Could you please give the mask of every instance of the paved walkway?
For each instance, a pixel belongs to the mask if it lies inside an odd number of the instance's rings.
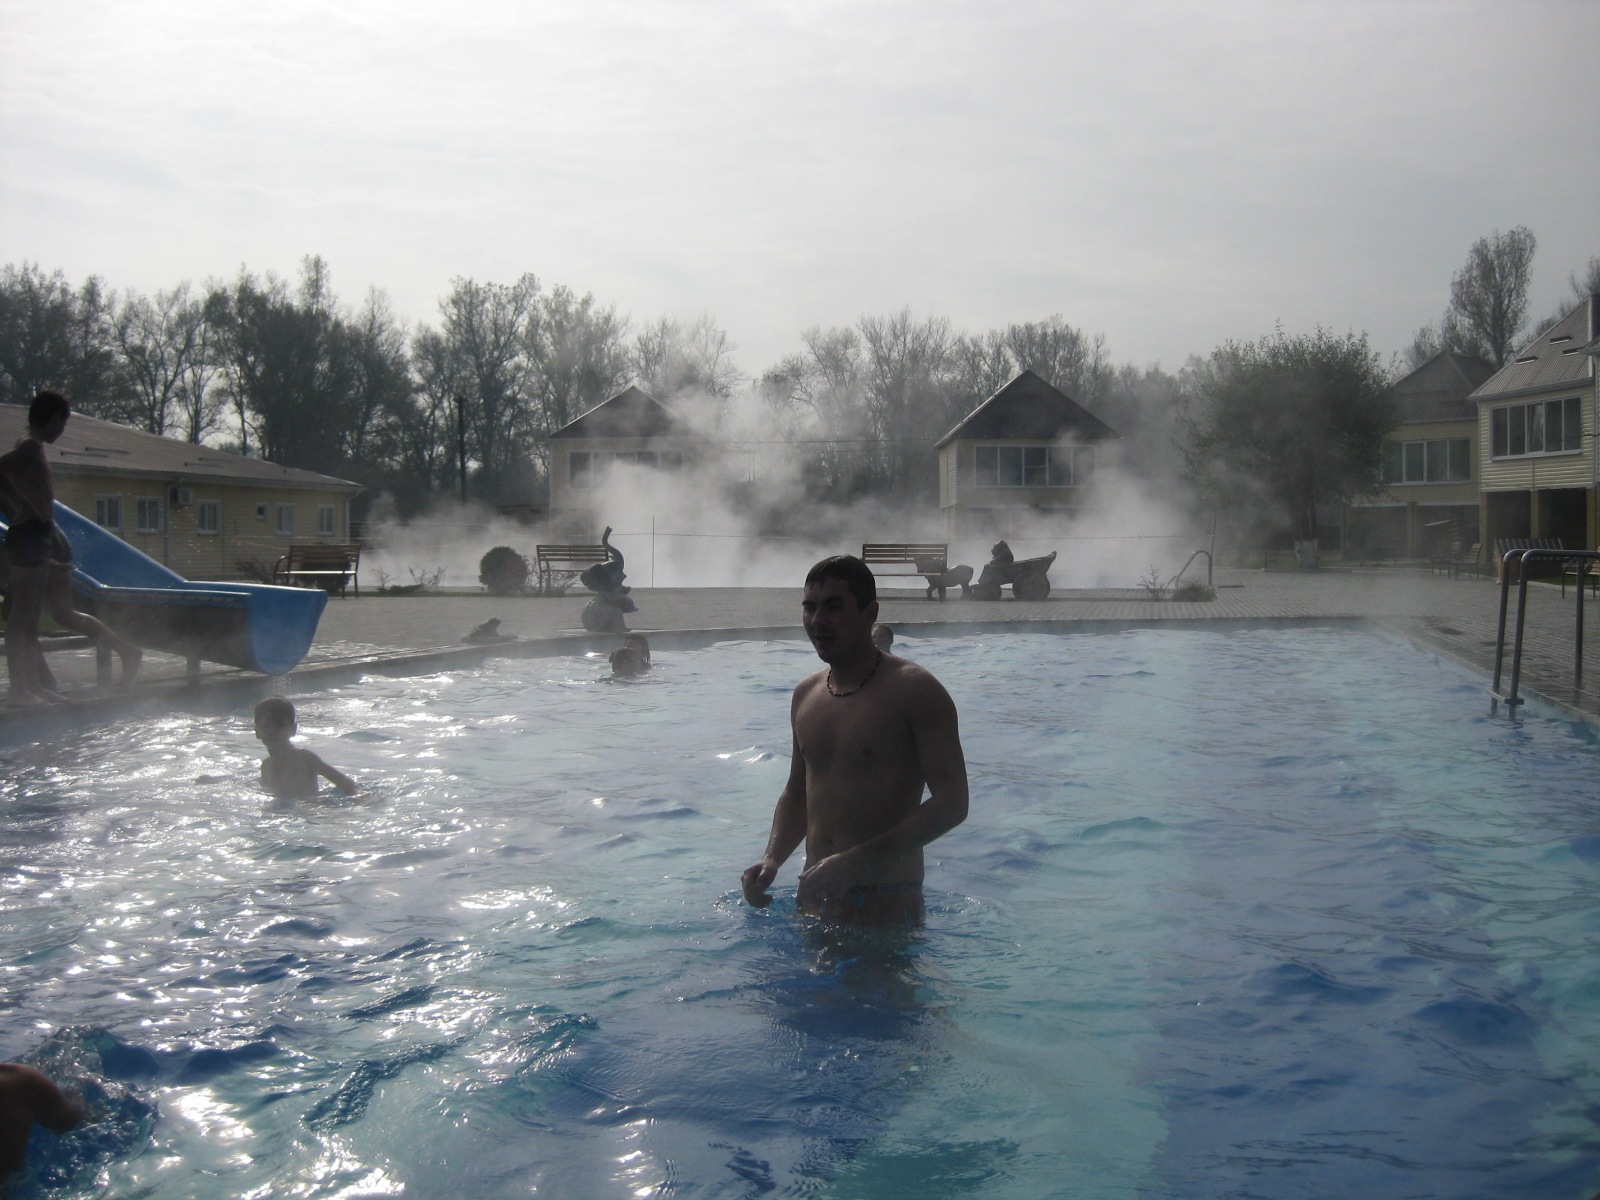
[[[1299,572],[1219,571],[1217,600],[1205,603],[1154,602],[1139,590],[1058,592],[1042,602],[927,601],[918,590],[886,590],[881,599],[881,619],[901,628],[1005,623],[1134,624],[1138,623],[1369,619],[1483,670],[1486,689],[1493,669],[1500,591],[1492,581],[1448,578],[1418,570],[1381,569]],[[451,595],[396,597],[374,595],[330,601],[311,652],[292,677],[296,686],[311,687],[362,671],[416,673],[464,664],[508,649],[464,646],[460,639],[480,622],[496,616],[515,653],[573,652],[586,648],[611,649],[616,638],[584,634],[579,619],[587,594],[552,598]],[[1600,603],[1587,600],[1583,688],[1574,688],[1574,595],[1547,583],[1530,586],[1522,691],[1600,722]],[[640,611],[629,617],[630,627],[657,637],[708,630],[799,630],[798,587],[791,589],[635,589]],[[76,701],[75,723],[169,702],[173,691],[198,686],[207,692],[261,694],[262,676],[208,665],[196,682],[187,678],[184,660],[150,653],[137,686],[125,691],[98,687],[92,650],[55,651],[50,661],[65,691]],[[32,715],[0,709],[0,724],[32,724]],[[1502,684],[1510,682],[1509,652]],[[60,724],[56,715],[40,723]]]

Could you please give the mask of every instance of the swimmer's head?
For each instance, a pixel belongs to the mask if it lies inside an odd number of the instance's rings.
[[[286,697],[272,696],[259,701],[254,710],[256,736],[264,742],[291,737],[297,731],[296,709]]]
[[[648,641],[643,634],[636,632],[629,632],[623,637],[622,647],[632,649],[641,655],[646,664],[650,663],[651,655]]]
[[[614,677],[635,677],[646,673],[650,667],[648,657],[633,646],[625,645],[613,651],[609,657]]]
[[[890,651],[893,645],[895,636],[891,625],[883,623],[874,624],[871,632],[872,640],[876,648],[885,652]]]
[[[858,611],[864,611],[877,600],[875,579],[870,569],[864,561],[852,555],[835,555],[815,563],[804,580],[807,587],[820,584],[830,579],[841,579],[856,602]]]

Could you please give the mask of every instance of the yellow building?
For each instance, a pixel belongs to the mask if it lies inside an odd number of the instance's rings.
[[[60,439],[46,449],[58,502],[86,516],[186,579],[231,580],[261,576],[294,544],[351,542],[349,504],[363,489],[355,483],[156,435],[74,413]],[[0,446],[14,446],[27,432],[27,406],[0,404]]]
[[[1494,368],[1482,359],[1443,350],[1397,383],[1393,388],[1398,424],[1384,444],[1383,489],[1376,496],[1348,506],[1346,543],[1378,557],[1419,559],[1439,554],[1453,538],[1463,549],[1479,542],[1479,501],[1478,410],[1470,396],[1494,374]]]
[[[1116,465],[1117,431],[1029,369],[1023,371],[980,405],[935,445],[939,456],[939,502],[948,542],[967,537],[1006,536],[1018,527],[1018,518],[1054,513],[1066,517],[1076,516],[1093,498],[1096,476]]]
[[[1499,539],[1558,538],[1566,549],[1594,549],[1600,541],[1596,496],[1600,475],[1596,455],[1596,356],[1588,352],[1600,336],[1600,295],[1591,294],[1525,347],[1472,394],[1478,409],[1477,448],[1482,465],[1480,516],[1485,543]]]

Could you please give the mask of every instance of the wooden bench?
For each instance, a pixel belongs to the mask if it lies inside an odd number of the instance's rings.
[[[348,585],[353,584],[359,597],[358,573],[361,547],[353,544],[308,544],[291,546],[288,553],[277,561],[273,571],[273,582],[297,586],[317,586],[329,593],[344,596]]]
[[[536,593],[543,595],[562,595],[589,566],[608,561],[609,556],[603,544],[542,544],[536,546]]]
[[[861,557],[877,576],[922,576],[927,582],[926,596],[931,600],[937,591],[939,600],[945,599],[946,585],[942,582],[947,571],[948,543],[863,543]]]

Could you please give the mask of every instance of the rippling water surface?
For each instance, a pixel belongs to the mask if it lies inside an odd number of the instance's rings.
[[[264,812],[249,713],[187,714],[82,732],[53,747],[0,745],[0,1053],[79,1080],[102,1120],[61,1140],[39,1130],[19,1196],[1092,1197],[1588,1197],[1600,1184],[1600,770],[1593,735],[1557,719],[1488,720],[1482,680],[1406,645],[1346,630],[905,639],[901,651],[933,668],[958,701],[973,788],[972,818],[930,851],[928,929],[917,936],[840,935],[795,919],[790,864],[772,910],[743,907],[736,877],[759,852],[788,763],[788,690],[816,661],[798,642],[659,652],[651,678],[613,685],[599,659],[511,660],[459,675],[389,679],[297,697],[303,741],[369,788],[369,803]]]

